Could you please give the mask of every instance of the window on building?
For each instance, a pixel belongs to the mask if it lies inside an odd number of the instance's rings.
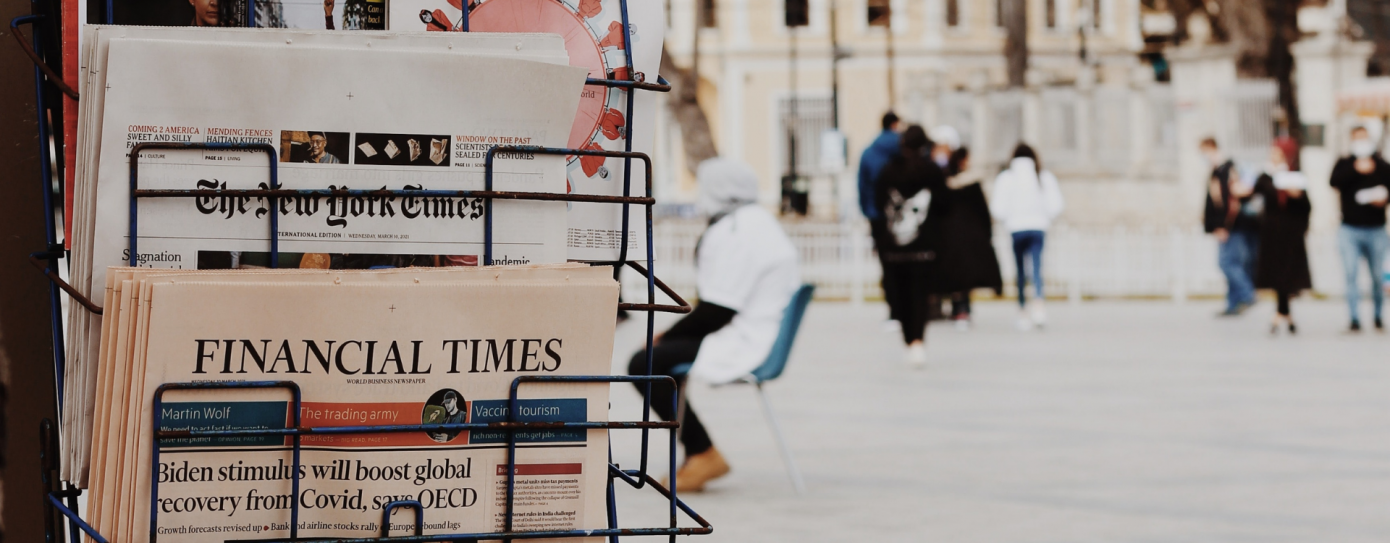
[[[1044,158],[1048,168],[1054,171],[1070,169],[1078,166],[1083,155],[1079,150],[1078,117],[1078,107],[1081,103],[1080,93],[1070,86],[1044,87],[1038,95],[1039,122],[1036,143],[1037,150]]]
[[[994,5],[994,20],[995,26],[1002,28],[1004,27],[1004,11],[1005,9],[1004,2],[1008,0],[995,0]]]
[[[793,114],[793,100],[784,98],[779,100],[780,133],[778,137],[781,154],[781,169],[784,176],[790,174],[792,156],[791,151],[790,140],[795,133],[795,162],[798,176],[816,175],[821,173],[820,146],[822,133],[833,128],[831,99],[827,98],[800,98],[795,100],[795,113]]]
[[[952,27],[956,27],[960,26],[960,0],[945,0],[945,6],[946,12],[945,17],[947,26]]]
[[[809,98],[787,99],[779,99],[779,115],[778,134],[781,168],[781,207],[784,214],[805,215],[808,211],[810,178],[828,174],[822,169],[821,152],[822,134],[832,128],[832,106],[830,98]]]
[[[1057,28],[1057,0],[1045,0],[1044,5],[1046,28],[1053,29]]]
[[[785,0],[784,5],[785,25],[789,27],[806,26],[809,24],[809,13],[808,0]]]
[[[1091,4],[1091,21],[1093,29],[1100,29],[1102,26],[1103,4],[1103,0],[1090,0]]]
[[[701,28],[713,28],[717,27],[717,4],[716,0],[698,0],[698,8],[700,12],[698,15]]]
[[[866,18],[868,25],[873,26],[887,27],[890,26],[891,16],[891,9],[890,0],[867,0],[867,7]]]
[[[988,97],[988,110],[986,114],[986,125],[990,128],[988,133],[990,144],[984,157],[987,164],[1000,165],[1008,163],[1017,144],[1023,141],[1023,92],[1018,90],[1011,90],[991,93]]]
[[[1390,50],[1390,6],[1382,0],[1347,0],[1345,3],[1347,16],[1355,26],[1361,28],[1361,38],[1377,43],[1377,51],[1383,51]],[[1367,75],[1374,76],[1382,76],[1390,74],[1390,58],[1378,53],[1370,58],[1367,69]]]
[[[974,139],[974,114],[975,96],[970,92],[957,89],[942,92],[937,101],[937,123],[954,127],[957,131],[964,146],[971,146]],[[984,162],[983,159],[976,162]]]

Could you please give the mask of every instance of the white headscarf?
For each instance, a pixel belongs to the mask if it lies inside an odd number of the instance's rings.
[[[941,125],[931,130],[930,137],[935,143],[945,145],[953,152],[957,150],[961,147],[961,138],[957,130],[948,125]]]
[[[711,217],[726,214],[740,207],[757,202],[759,191],[757,175],[749,165],[736,159],[717,157],[703,161],[697,168],[697,182],[699,187],[698,212]]]

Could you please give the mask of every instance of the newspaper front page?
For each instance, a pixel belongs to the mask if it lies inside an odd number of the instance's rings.
[[[311,427],[506,421],[508,388],[515,376],[607,374],[610,358],[617,285],[599,269],[568,272],[569,279],[453,282],[266,282],[249,283],[148,280],[140,288],[140,315],[132,327],[139,406],[130,412],[140,423],[132,436],[128,485],[106,489],[124,493],[124,535],[147,534],[150,475],[159,480],[157,535],[163,541],[218,541],[289,536],[289,503],[300,504],[300,537],[359,537],[380,534],[381,508],[392,500],[415,499],[425,506],[426,533],[486,532],[503,528],[507,434],[493,431],[330,435],[305,435],[300,471],[294,471],[286,437],[184,439],[165,443],[155,472],[150,469],[153,392],[160,383],[186,381],[294,380],[303,392],[300,424]],[[606,439],[603,431],[549,430],[518,434],[515,530],[592,529],[605,525]],[[168,392],[159,413],[163,429],[281,428],[292,421],[287,393],[280,391]],[[606,420],[608,385],[523,385],[517,421]],[[392,517],[398,531],[408,529],[414,512],[404,511]],[[187,319],[189,311],[209,311],[209,318]],[[295,477],[301,485],[298,496],[290,491]]]
[[[486,267],[416,268],[345,272],[332,270],[265,269],[259,270],[171,270],[147,268],[111,268],[107,274],[107,292],[103,306],[108,309],[101,336],[101,371],[95,375],[95,405],[102,407],[93,416],[94,439],[90,457],[95,467],[91,472],[87,518],[101,533],[114,534],[118,517],[129,516],[134,501],[134,485],[122,483],[136,467],[135,452],[125,445],[142,422],[138,405],[140,380],[131,380],[143,372],[143,357],[136,356],[138,338],[132,333],[139,313],[139,289],[143,282],[156,279],[166,281],[233,281],[243,284],[284,282],[288,276],[295,281],[328,284],[380,284],[404,281],[413,282],[505,281],[512,283],[535,280],[571,280],[595,273],[586,266],[578,263],[514,267]]]
[[[128,150],[141,142],[269,143],[279,149],[279,183],[282,188],[415,189],[483,189],[484,153],[495,145],[556,145],[578,100],[567,92],[582,85],[583,71],[564,66],[522,60],[381,51],[364,51],[113,39],[110,46],[93,271],[128,260]],[[138,264],[165,267],[205,268],[204,258],[228,258],[215,252],[254,253],[268,251],[269,213],[280,215],[280,250],[291,253],[445,255],[469,263],[483,254],[483,201],[475,198],[355,197],[281,197],[272,210],[269,198],[210,197],[140,200]],[[140,156],[140,186],[149,189],[217,190],[268,186],[269,169],[263,152],[152,150]],[[494,261],[523,264],[565,261],[563,202],[499,201],[494,203]],[[497,190],[562,192],[563,158],[527,154],[499,160],[494,178]],[[169,65],[196,58],[179,77],[161,77]]]

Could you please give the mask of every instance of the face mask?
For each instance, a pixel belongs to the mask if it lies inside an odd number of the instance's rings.
[[[1358,158],[1367,158],[1373,155],[1375,151],[1375,144],[1367,139],[1358,139],[1352,141],[1350,148],[1353,155]]]
[[[1215,153],[1206,153],[1206,158],[1212,168],[1220,165],[1222,161],[1220,155]]]
[[[934,162],[940,167],[945,168],[949,163],[949,156],[937,155],[933,157]]]

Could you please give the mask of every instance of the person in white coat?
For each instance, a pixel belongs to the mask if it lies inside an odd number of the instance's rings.
[[[1016,148],[1008,168],[999,174],[995,181],[990,204],[991,213],[1011,234],[1017,274],[1018,301],[1020,305],[1019,329],[1024,330],[1043,325],[1046,319],[1043,303],[1042,253],[1047,230],[1053,221],[1063,210],[1064,202],[1056,177],[1050,172],[1043,169],[1035,151],[1028,145],[1020,143]],[[1025,263],[1030,265],[1036,298],[1030,310],[1027,298],[1027,283],[1029,275],[1025,270]]]
[[[696,247],[696,283],[699,300],[693,311],[656,338],[651,354],[650,375],[672,375],[674,367],[693,363],[688,375],[710,383],[728,383],[747,375],[766,360],[778,335],[783,315],[800,283],[797,251],[773,215],[757,204],[758,182],[755,172],[744,162],[726,158],[714,158],[701,163],[696,172],[700,195],[698,207],[711,221]],[[688,403],[681,419],[681,441],[687,455],[684,463],[674,476],[679,491],[701,491],[708,481],[727,474],[731,470]],[[668,387],[650,386],[652,409],[665,420],[675,419],[672,392]],[[632,357],[628,370],[633,375],[648,374],[648,358],[645,348]],[[637,383],[637,389],[647,394],[648,384]]]

